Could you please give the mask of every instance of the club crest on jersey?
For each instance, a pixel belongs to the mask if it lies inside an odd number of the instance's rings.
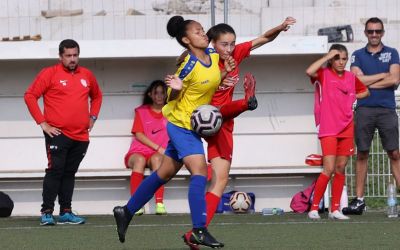
[[[85,79],[81,79],[80,81],[83,86],[86,87],[87,87],[87,81]]]
[[[63,84],[61,85],[66,86],[68,81],[66,80],[59,80],[60,84]]]

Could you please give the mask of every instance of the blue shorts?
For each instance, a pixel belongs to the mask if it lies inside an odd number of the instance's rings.
[[[167,130],[169,137],[169,141],[167,147],[164,154],[172,158],[176,161],[182,163],[184,157],[191,155],[200,154],[205,154],[201,138],[198,134],[193,131],[179,127],[169,122],[167,124]]]

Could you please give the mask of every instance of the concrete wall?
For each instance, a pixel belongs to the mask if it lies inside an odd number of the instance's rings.
[[[193,0],[188,1],[170,0],[60,0],[1,0],[0,5],[0,37],[8,37],[41,34],[44,40],[59,40],[69,37],[79,40],[142,39],[159,39],[168,37],[165,29],[165,25],[170,16],[178,14],[187,18],[198,20],[207,30],[211,25],[210,8],[209,1]],[[230,0],[228,6],[228,23],[233,26],[239,36],[257,36],[282,22],[286,16],[294,16],[297,20],[297,24],[293,26],[290,32],[286,32],[282,36],[302,35],[316,35],[319,28],[348,24],[352,26],[356,41],[367,41],[362,32],[365,19],[376,15],[384,20],[387,31],[384,40],[388,44],[395,47],[400,47],[400,2],[395,0],[271,0],[267,1],[259,0]],[[75,16],[61,16],[50,18],[42,17],[41,11],[58,10],[70,11],[70,10],[83,9],[83,14]],[[224,21],[223,0],[216,0],[216,24]],[[135,14],[129,14],[129,10],[136,10]]]

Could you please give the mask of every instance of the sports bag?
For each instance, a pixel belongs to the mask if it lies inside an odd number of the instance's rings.
[[[221,198],[220,201],[220,202],[217,208],[216,213],[233,213],[232,209],[230,205],[230,199],[232,195],[233,194],[238,191],[229,191],[231,192],[224,193]],[[251,205],[249,209],[249,211],[250,213],[255,211],[255,204],[256,198],[254,193],[250,192],[246,192],[249,197],[250,197],[251,201]]]
[[[323,162],[322,157],[323,159],[323,156],[318,154],[311,154],[307,156],[305,160],[305,163],[310,166],[322,166]]]
[[[310,200],[314,190],[316,181],[313,182],[313,183],[304,190],[299,192],[294,195],[291,201],[290,206],[294,213],[303,213],[309,211],[310,207]]]
[[[9,217],[11,214],[14,207],[14,204],[10,197],[6,194],[0,191],[0,217]]]

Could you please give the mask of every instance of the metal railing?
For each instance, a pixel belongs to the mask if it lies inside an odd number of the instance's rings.
[[[374,138],[372,142],[368,162],[368,169],[364,197],[387,197],[386,189],[388,184],[391,177],[390,161],[385,151],[382,146],[378,131],[376,131]],[[356,172],[355,168],[356,164],[356,153],[351,159],[348,166],[346,168],[346,183],[348,192],[348,196],[352,197],[356,196]]]

